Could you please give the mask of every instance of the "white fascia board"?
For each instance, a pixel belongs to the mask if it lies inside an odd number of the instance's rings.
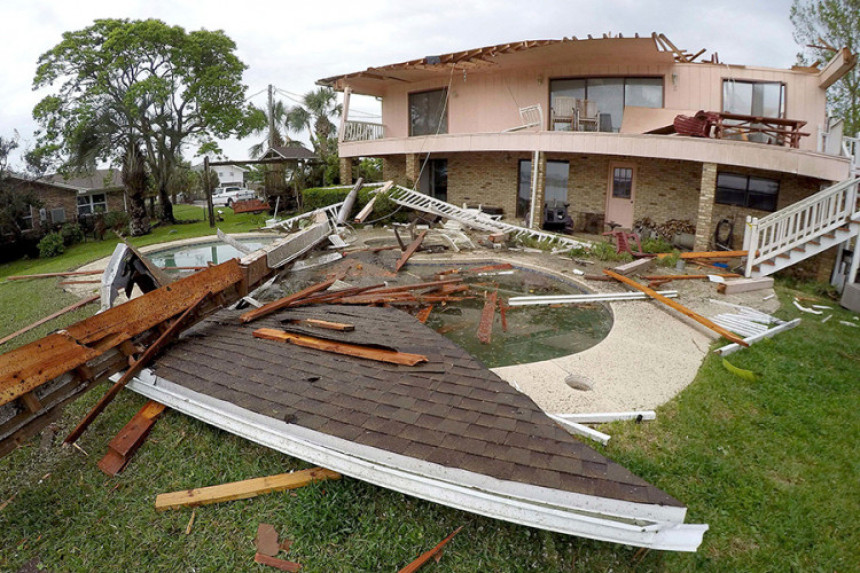
[[[489,517],[556,532],[634,546],[677,551],[696,551],[708,526],[683,523],[687,508],[621,501],[501,480],[464,470],[454,469],[355,443],[260,415],[232,404],[186,389],[145,370],[128,384],[129,389],[183,413],[251,441],[357,479],[412,496]]]

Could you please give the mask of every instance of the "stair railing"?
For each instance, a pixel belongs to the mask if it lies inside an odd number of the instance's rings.
[[[859,179],[847,179],[786,208],[761,218],[746,216],[746,232],[744,236],[744,248],[748,253],[745,275],[750,277],[754,267],[781,254],[786,253],[807,242],[843,226],[857,210],[858,186]]]

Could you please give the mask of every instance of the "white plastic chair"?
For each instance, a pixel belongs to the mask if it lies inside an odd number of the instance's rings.
[[[504,130],[504,132],[511,132],[536,127],[541,128],[543,124],[543,118],[542,109],[540,104],[520,108],[519,111],[521,117],[522,125]]]

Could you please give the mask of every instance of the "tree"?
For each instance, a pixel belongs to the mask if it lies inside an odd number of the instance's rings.
[[[824,64],[833,57],[838,49],[846,47],[855,55],[860,47],[860,0],[794,0],[790,12],[791,21],[795,28],[794,35],[795,41],[804,48],[798,55],[799,61],[805,64],[816,60]],[[831,114],[842,119],[845,125],[845,132],[852,135],[860,132],[860,69],[857,65],[827,91]]]
[[[23,231],[28,227],[25,222],[31,213],[31,208],[40,208],[41,204],[32,191],[19,189],[15,181],[8,176],[7,165],[9,154],[18,147],[17,132],[15,137],[11,138],[0,137],[0,236],[5,240],[11,237],[11,242],[19,243],[23,237]]]
[[[307,93],[303,96],[301,104],[293,107],[287,112],[286,123],[288,130],[297,133],[307,132],[315,153],[320,158],[321,162],[315,169],[314,177],[319,183],[327,185],[333,183],[337,173],[337,169],[325,168],[333,164],[337,166],[337,145],[336,126],[331,119],[340,117],[342,110],[342,105],[337,102],[337,94],[333,89],[326,87],[321,87]]]
[[[132,236],[141,236],[150,232],[150,220],[146,210],[145,197],[148,186],[148,176],[145,165],[145,159],[142,152],[137,144],[132,143],[128,149],[123,159],[121,176],[129,202],[130,218],[130,228]]]
[[[248,134],[254,118],[244,101],[246,86],[242,84],[242,74],[246,67],[235,54],[236,44],[221,31],[186,31],[158,20],[103,19],[82,30],[64,33],[62,41],[40,57],[33,84],[34,89],[57,86],[56,91],[39,102],[34,110],[34,117],[42,126],[35,157],[59,162],[64,169],[80,170],[99,161],[121,164],[138,143],[158,192],[162,220],[174,222],[168,184],[185,146],[192,143],[211,147],[214,139]]]

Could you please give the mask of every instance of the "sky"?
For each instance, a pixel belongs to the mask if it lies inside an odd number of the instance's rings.
[[[692,53],[706,47],[706,55],[718,52],[721,62],[783,68],[792,66],[799,48],[793,40],[789,12],[791,0],[712,0],[706,3],[687,0],[531,0],[429,0],[419,3],[398,0],[328,1],[260,0],[247,4],[233,2],[182,0],[0,0],[0,55],[0,137],[11,137],[17,129],[21,150],[33,145],[37,125],[32,119],[32,109],[49,91],[32,91],[32,81],[39,56],[61,41],[62,32],[83,29],[99,18],[157,19],[189,29],[222,30],[237,43],[237,55],[248,67],[243,77],[253,104],[265,106],[267,85],[273,84],[287,104],[295,104],[289,99],[315,88],[317,79],[427,56],[528,39],[559,39],[563,37],[622,33],[626,36],[663,32],[675,45]],[[352,98],[350,116],[368,119],[379,114],[379,105],[371,98]],[[226,156],[246,159],[248,149],[256,140],[222,142]],[[21,167],[19,150],[10,167]],[[192,160],[193,149],[185,155]]]

